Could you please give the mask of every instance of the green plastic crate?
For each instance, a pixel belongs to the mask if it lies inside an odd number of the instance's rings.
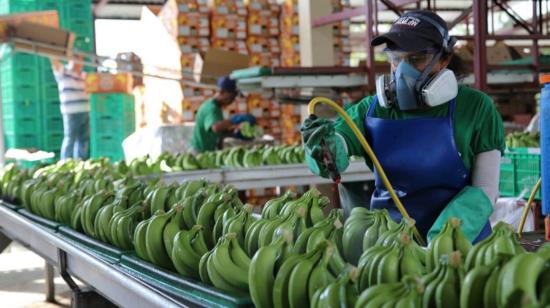
[[[32,105],[36,105],[36,109],[40,107],[36,104],[40,99],[40,94],[36,86],[28,85],[9,86],[9,85],[2,84],[2,101],[4,108],[3,113],[10,113],[10,110],[17,107],[22,106],[22,108],[27,109]]]
[[[58,0],[40,0],[36,2],[37,10],[59,10],[60,6],[60,4]]]
[[[44,117],[61,117],[60,104],[59,98],[48,100],[43,100],[42,103],[42,112]]]
[[[5,15],[9,14],[25,12],[34,11],[37,9],[36,0],[0,0],[0,15]]]
[[[41,86],[41,99],[44,101],[51,101],[58,100],[58,102],[60,98],[59,95],[58,84],[54,82],[55,83],[42,83]]]
[[[8,116],[12,117],[21,116],[34,117],[35,121],[39,121],[41,109],[40,105],[36,99],[24,99],[20,96],[18,100],[14,100],[9,96],[12,94],[17,97],[16,93],[8,90],[3,93],[7,93],[6,97],[2,97],[2,112],[4,116]]]
[[[92,136],[107,136],[113,139],[122,140],[135,131],[135,107],[134,98],[132,95],[120,93],[109,93],[107,94],[94,94],[90,95],[90,127]]]
[[[518,196],[525,192],[524,196],[525,198],[529,197],[531,190],[535,185],[541,175],[540,164],[540,148],[508,148],[501,162],[501,171],[499,188],[501,196]],[[541,197],[540,189],[535,196],[539,201]],[[514,184],[512,189],[510,185],[512,179]]]
[[[42,128],[39,121],[34,117],[23,114],[15,115],[8,115],[4,114],[3,119],[3,124],[4,132],[8,134],[12,134],[16,135],[21,134],[38,134],[41,132]]]
[[[41,148],[41,139],[39,133],[31,134],[32,133],[17,134],[4,132],[4,139],[6,148],[10,149],[11,148],[23,148],[21,149],[30,148]]]
[[[505,153],[505,155],[501,158],[500,169],[500,174],[499,187],[500,195],[504,197],[510,197],[515,196],[515,179],[514,166],[512,157],[509,153]]]
[[[92,7],[90,1],[75,1],[73,2],[65,2],[61,8],[63,16],[63,18],[68,19],[80,19],[87,20],[92,18]]]
[[[125,138],[116,138],[109,136],[94,136],[92,133],[90,140],[90,152],[92,158],[98,158],[105,157],[109,159],[114,162],[119,161],[124,159],[124,152],[122,146],[122,142]]]
[[[63,132],[63,119],[61,115],[61,114],[57,116],[50,116],[44,117],[44,128],[46,133],[53,132]]]

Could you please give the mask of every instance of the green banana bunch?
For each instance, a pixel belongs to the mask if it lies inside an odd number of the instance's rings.
[[[82,204],[81,211],[81,221],[82,227],[84,232],[92,237],[97,238],[94,225],[97,213],[101,207],[112,202],[114,199],[114,194],[110,192],[104,191],[99,191],[90,197],[87,201]]]
[[[113,214],[109,223],[109,229],[110,235],[104,237],[109,237],[113,245],[117,246],[123,250],[134,250],[134,243],[133,236],[135,232],[135,229],[139,221],[143,218],[143,214],[146,209],[146,205],[141,205],[137,206],[133,206],[129,208]]]
[[[173,250],[173,245],[176,234],[180,231],[184,229],[185,225],[183,218],[182,212],[183,208],[181,205],[178,205],[170,210],[176,211],[175,212],[164,229],[163,232],[164,247],[165,247],[167,255],[171,257]]]
[[[148,259],[154,264],[160,267],[171,270],[174,269],[172,261],[165,246],[164,235],[164,230],[170,221],[171,217],[177,213],[173,208],[172,210],[165,212],[162,210],[157,211],[149,222],[145,234],[145,250],[147,253]]]
[[[356,244],[361,242],[367,229],[374,223],[374,213],[363,207],[356,207],[351,210],[350,215],[344,224],[342,241],[343,245],[343,255],[346,261],[356,266],[363,251],[362,246]]]
[[[424,285],[418,278],[406,276],[399,282],[381,284],[368,288],[361,293],[358,298],[355,305],[356,308],[367,307],[371,308],[390,307],[421,307],[424,290]]]
[[[358,289],[361,291],[378,284],[387,283],[395,283],[401,281],[405,276],[420,277],[426,272],[425,268],[416,251],[415,244],[411,236],[406,233],[402,233],[399,240],[388,246],[375,245],[364,252],[359,260],[359,272]]]
[[[197,215],[196,222],[204,227],[205,235],[205,240],[209,247],[213,246],[215,241],[213,232],[215,224],[215,212],[218,206],[224,203],[231,202],[235,197],[226,191],[222,191],[217,194],[207,199],[205,203],[201,205]]]
[[[278,197],[271,199],[263,206],[261,215],[263,219],[270,219],[274,218],[278,216],[283,206],[288,202],[296,198],[296,193],[289,190],[284,194]]]
[[[461,254],[459,251],[454,251],[447,255],[443,255],[441,259],[433,273],[428,274],[428,277],[424,280],[425,290],[423,297],[423,308],[440,307],[459,307],[460,299],[460,292],[465,273],[462,265]]]
[[[335,250],[327,248],[333,246],[327,241],[323,241],[314,249],[304,254],[294,255],[285,260],[276,274],[273,286],[273,307],[308,307],[310,303],[309,290],[306,286],[315,267],[318,266],[320,261],[323,260],[324,254],[330,253]]]
[[[506,136],[506,147],[510,148],[519,147],[533,147],[537,148],[540,147],[540,132],[536,132],[532,133],[528,132],[514,132]]]
[[[539,296],[537,293],[537,283],[541,274],[548,265],[548,259],[545,259],[541,254],[533,253],[522,253],[514,257],[503,266],[498,277],[498,282],[496,290],[497,307],[539,307]]]
[[[206,266],[209,279],[216,288],[232,294],[247,294],[249,287],[248,273],[251,261],[238,242],[235,234],[230,233],[222,237],[209,256],[206,262]]]
[[[245,152],[243,156],[243,164],[242,162],[243,167],[247,168],[251,168],[259,166],[261,166],[263,162],[262,156],[262,152],[260,150],[256,149],[252,149],[245,151]]]
[[[356,268],[352,268],[344,272],[334,281],[329,283],[324,287],[317,289],[311,298],[311,307],[314,308],[337,307],[347,308],[348,307],[355,307],[355,305],[359,295],[356,288],[355,283],[357,279],[358,272]]]
[[[67,195],[63,195],[56,199],[54,203],[55,209],[55,220],[60,223],[68,225],[70,224],[72,212],[73,212],[76,206],[78,199],[76,193],[73,192]]]
[[[277,155],[276,150],[274,147],[270,147],[265,150],[262,155],[263,164],[266,165],[277,165],[282,163],[281,158]]]
[[[363,237],[363,251],[365,251],[370,247],[374,246],[378,240],[379,236],[385,232],[395,227],[396,223],[392,219],[386,209],[381,210],[377,210],[373,211],[373,222],[366,230]]]
[[[182,203],[183,207],[183,211],[182,213],[186,229],[191,229],[197,222],[197,216],[200,208],[206,200],[208,196],[205,189],[201,189],[194,195],[190,196],[183,199]]]
[[[443,255],[448,254],[454,251],[459,251],[463,256],[467,255],[472,246],[469,240],[465,236],[460,227],[462,222],[457,218],[451,217],[445,224],[439,234],[435,236],[431,242],[429,243],[426,255],[426,266],[429,272],[436,268],[438,262]]]
[[[254,254],[250,264],[250,268],[248,273],[249,287],[249,292],[255,306],[261,308],[270,307],[274,307],[273,302],[273,294],[272,292],[275,280],[276,274],[281,265],[289,256],[288,252],[292,244],[292,234],[288,232],[271,244],[261,248]]]
[[[285,203],[280,210],[279,214],[284,216],[288,215],[292,212],[296,212],[300,208],[304,208],[305,212],[305,217],[307,220],[307,227],[312,226],[321,221],[325,218],[323,208],[330,203],[329,199],[321,194],[318,190],[314,189],[310,189],[299,198]]]
[[[469,252],[466,258],[465,265],[466,270],[470,270],[478,266],[490,264],[498,254],[511,255],[516,255],[525,252],[525,249],[520,245],[518,236],[514,231],[511,226],[503,222],[499,222],[494,228],[490,236],[476,244]]]
[[[222,218],[223,225],[222,234],[225,235],[231,233],[235,234],[240,246],[244,248],[244,243],[246,231],[249,227],[255,220],[251,214],[253,209],[252,205],[248,204],[237,210],[239,212],[232,217],[227,219],[228,220],[223,220],[223,215]],[[232,207],[229,211],[233,211]]]
[[[176,188],[173,184],[168,186],[162,186],[156,189],[151,193],[150,204],[150,210],[151,214],[153,214],[160,210],[168,211],[176,201],[174,192]]]
[[[475,307],[496,307],[497,299],[496,291],[500,270],[505,263],[512,258],[512,256],[502,255],[497,255],[491,263],[486,265],[484,264],[477,266],[469,271],[467,273],[464,279],[460,295],[460,308]]]
[[[184,153],[183,158],[181,164],[181,168],[184,170],[195,170],[200,169],[200,164],[194,156],[193,154],[189,153],[185,154]]]
[[[178,273],[185,277],[196,279],[200,279],[199,268],[200,260],[209,250],[204,239],[203,227],[199,225],[195,225],[189,230],[182,230],[177,233],[173,240],[171,258],[173,262],[174,266]]]

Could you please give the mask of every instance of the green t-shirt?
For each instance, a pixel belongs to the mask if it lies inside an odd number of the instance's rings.
[[[192,140],[192,147],[199,152],[216,150],[220,138],[220,134],[211,130],[212,125],[223,120],[223,115],[222,110],[213,97],[203,103],[198,110],[196,116]]]
[[[455,109],[453,117],[454,133],[455,142],[466,167],[470,169],[477,154],[497,149],[503,152],[505,148],[504,130],[502,120],[489,96],[477,90],[464,86],[459,86]],[[391,108],[384,108],[377,104],[374,111],[374,117],[386,119],[408,119],[418,117],[444,117],[448,115],[448,103],[425,110],[401,111]],[[358,140],[343,119],[339,118],[335,124],[336,131],[342,135],[346,141],[348,147],[349,155],[364,156],[370,167],[371,164]],[[346,110],[348,114],[364,134],[365,132],[364,121],[370,105],[373,101],[374,96],[369,96]]]

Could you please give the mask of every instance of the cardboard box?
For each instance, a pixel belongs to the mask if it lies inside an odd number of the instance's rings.
[[[182,13],[193,13],[197,12],[202,13],[207,13],[209,12],[208,1],[206,0],[176,0],[177,7],[179,12]]]
[[[249,57],[240,53],[231,51],[223,50],[215,48],[212,48],[205,54],[204,61],[197,61],[194,71],[195,75],[195,81],[203,83],[210,83],[214,84],[217,82],[217,78],[229,75],[232,71],[248,67]]]
[[[115,74],[103,73],[89,73],[86,75],[85,86],[86,92],[91,93],[126,93],[131,94],[133,90],[133,78],[132,74],[128,73],[119,73]]]
[[[14,14],[0,16],[0,41],[3,42],[7,41],[9,36],[9,32],[13,30],[13,28],[20,24],[24,22],[28,22],[36,24],[50,27],[59,29],[59,16],[56,10],[52,10],[50,11],[34,12],[30,13]]]
[[[200,58],[200,54],[194,53],[189,53],[187,54],[182,54],[180,57],[180,61],[182,69],[190,71],[193,70],[194,66],[195,66],[195,62],[197,59],[197,57]]]
[[[36,51],[47,55],[70,56],[71,54],[75,38],[75,34],[56,28],[52,27],[25,21],[15,26],[13,30],[13,37],[16,38],[31,41],[33,42],[29,42],[16,41],[15,46],[21,50]],[[35,46],[35,43],[40,43],[49,45],[51,46]]]
[[[206,52],[210,47],[210,42],[208,38],[197,37],[193,37],[179,36],[177,39],[182,54],[189,54],[201,52]]]
[[[231,15],[246,16],[248,12],[243,0],[215,0],[211,2],[211,6],[210,4],[211,11],[213,15]]]
[[[225,39],[213,38],[211,41],[211,47],[214,48],[226,50],[233,51],[246,55],[248,54],[248,50],[246,44],[246,42],[241,40],[235,40]]]
[[[276,53],[251,53],[249,54],[250,60],[250,66],[265,66],[270,67],[275,66],[279,66],[281,62],[280,59],[280,54]]]

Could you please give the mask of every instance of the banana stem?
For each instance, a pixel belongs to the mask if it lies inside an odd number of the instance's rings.
[[[367,154],[371,160],[390,195],[401,215],[409,220],[411,218],[395,192],[375,154],[366,140],[363,134],[347,114],[343,108],[333,101],[327,98],[321,97],[316,97],[311,100],[308,105],[308,114],[315,114],[315,106],[320,103],[327,104],[337,112],[344,120],[351,129],[361,144]],[[416,227],[413,227],[413,232],[419,244],[425,246],[426,244]]]
[[[540,188],[541,186],[541,179],[540,177],[532,190],[528,200],[524,207],[521,218],[520,223],[518,227],[517,232],[520,238],[522,237],[522,234],[525,223],[527,218],[531,203],[533,202],[536,194]]]

